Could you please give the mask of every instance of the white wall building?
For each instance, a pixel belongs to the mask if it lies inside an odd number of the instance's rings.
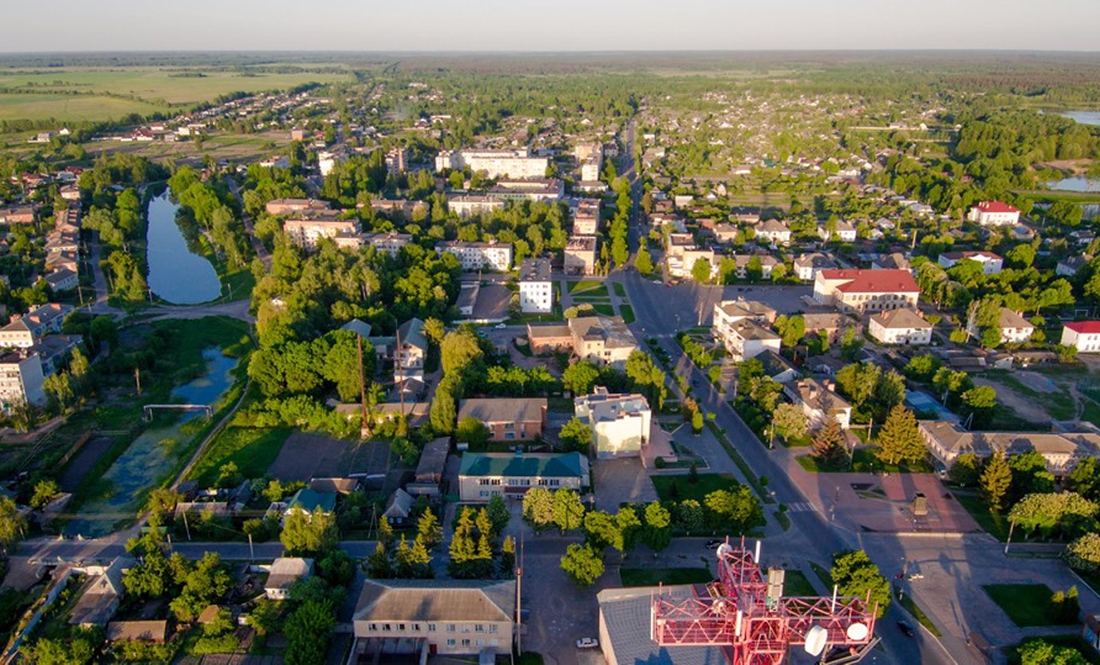
[[[462,170],[468,167],[473,172],[485,172],[489,178],[511,177],[521,179],[544,178],[549,164],[548,157],[532,157],[526,147],[522,149],[494,150],[478,150],[470,149],[454,151],[442,151],[436,156],[435,165],[437,173],[446,169]]]
[[[609,394],[605,387],[596,387],[593,395],[581,396],[575,399],[575,414],[578,419],[591,427],[593,434],[592,442],[598,458],[603,459],[640,455],[642,447],[648,440],[651,424],[651,410],[645,397],[639,394]]]
[[[1076,348],[1079,353],[1100,353],[1100,321],[1082,321],[1064,324],[1061,342],[1063,346]]]
[[[436,248],[439,253],[447,252],[455,255],[463,269],[467,271],[486,270],[505,272],[511,268],[512,260],[512,244],[494,241],[484,242],[451,241],[438,244]]]
[[[814,299],[823,304],[836,306],[843,311],[853,311],[863,314],[906,307],[915,309],[921,291],[908,270],[875,270],[829,269],[816,272],[814,287]]]
[[[41,405],[47,399],[43,389],[44,375],[41,358],[37,353],[22,351],[13,351],[0,356],[0,410],[9,411],[15,404],[26,403]]]
[[[525,259],[520,268],[519,285],[519,294],[521,311],[525,313],[550,313],[553,309],[553,284],[551,278],[551,269],[550,260],[546,258]]]
[[[983,201],[971,208],[968,213],[967,219],[982,226],[995,226],[1014,225],[1019,223],[1020,213],[1019,209],[1004,203],[996,201]]]
[[[871,336],[882,344],[913,345],[926,345],[931,343],[933,326],[913,310],[906,308],[877,313],[871,316],[868,331]]]
[[[992,275],[1001,272],[1003,265],[1003,259],[996,254],[986,251],[963,251],[959,252],[946,252],[939,255],[937,263],[946,269],[952,267],[964,260],[972,260],[981,264],[985,275]]]

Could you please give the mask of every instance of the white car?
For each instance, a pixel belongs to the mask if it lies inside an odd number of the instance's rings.
[[[505,323],[504,324],[503,322],[498,324],[494,327],[497,329],[504,329],[507,327]]]
[[[597,638],[586,637],[576,641],[576,647],[579,649],[586,649],[597,648],[599,645]]]

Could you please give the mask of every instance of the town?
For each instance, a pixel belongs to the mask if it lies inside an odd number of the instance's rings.
[[[248,89],[118,117],[4,116],[5,95],[80,98],[81,59],[74,54],[44,73],[15,57],[0,68],[0,539],[4,551],[0,614],[4,662],[325,663],[871,663],[1084,663],[1100,661],[1100,194],[1100,118],[1091,94],[1100,61],[1049,56],[1048,68],[937,55],[926,66],[894,61],[895,79],[862,81],[870,60],[791,64],[724,61],[707,77],[649,61],[595,68],[560,60],[394,59],[241,64]],[[166,86],[221,73],[185,59],[162,71],[155,62],[102,69],[103,81],[139,66]]]

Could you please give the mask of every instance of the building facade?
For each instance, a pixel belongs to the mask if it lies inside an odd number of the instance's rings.
[[[591,235],[575,235],[570,237],[564,251],[563,265],[565,273],[575,275],[591,275],[595,273],[597,258],[597,236]]]
[[[849,311],[865,314],[908,307],[915,310],[921,291],[908,270],[859,270],[830,269],[817,271],[814,283],[814,299],[823,304],[836,306],[843,311]]]
[[[916,312],[906,308],[878,313],[870,317],[868,331],[871,336],[882,344],[917,345],[926,345],[931,343],[932,337],[933,325],[924,319]]]
[[[527,259],[521,264],[519,279],[519,294],[521,311],[525,313],[548,313],[553,311],[553,285],[551,279],[551,267],[550,260],[545,258],[538,258],[534,259]]]
[[[545,425],[548,401],[544,398],[475,398],[462,400],[457,416],[459,422],[471,417],[482,423],[489,431],[491,441],[526,441],[541,437]]]
[[[1061,340],[1063,346],[1076,348],[1079,353],[1100,353],[1100,321],[1082,321],[1064,324]]]
[[[512,260],[512,244],[493,241],[486,242],[451,241],[438,244],[437,251],[441,254],[445,252],[453,254],[458,260],[463,270],[467,271],[488,270],[500,272],[506,272],[511,268]]]
[[[24,403],[38,405],[45,404],[46,398],[43,387],[44,383],[44,371],[40,356],[36,353],[19,350],[0,355],[0,408],[9,413],[12,407]]]
[[[502,496],[506,498],[522,498],[530,488],[539,487],[552,491],[566,487],[579,492],[588,485],[588,459],[578,452],[564,453],[465,453],[458,472],[460,502],[487,502],[494,496]]]
[[[996,226],[1015,225],[1019,223],[1020,215],[1019,209],[1004,203],[996,201],[983,201],[971,208],[968,213],[967,219],[982,226]]]
[[[638,394],[609,394],[606,388],[596,387],[592,395],[576,397],[574,401],[575,415],[582,422],[590,426],[593,434],[592,445],[597,457],[601,459],[635,456],[639,456],[648,439],[651,425],[651,411],[645,396]]]

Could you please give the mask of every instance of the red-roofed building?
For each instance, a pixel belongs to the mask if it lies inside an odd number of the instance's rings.
[[[1100,352],[1100,321],[1083,321],[1064,324],[1061,342],[1063,346],[1076,348],[1079,353],[1093,353]]]
[[[1019,223],[1020,211],[1014,207],[998,201],[983,201],[971,208],[968,214],[968,219],[982,226],[995,226],[1014,225]]]
[[[827,269],[818,271],[814,283],[814,298],[823,304],[833,305],[842,310],[857,312],[861,314],[904,308],[916,308],[920,291],[911,273],[906,270]]]

